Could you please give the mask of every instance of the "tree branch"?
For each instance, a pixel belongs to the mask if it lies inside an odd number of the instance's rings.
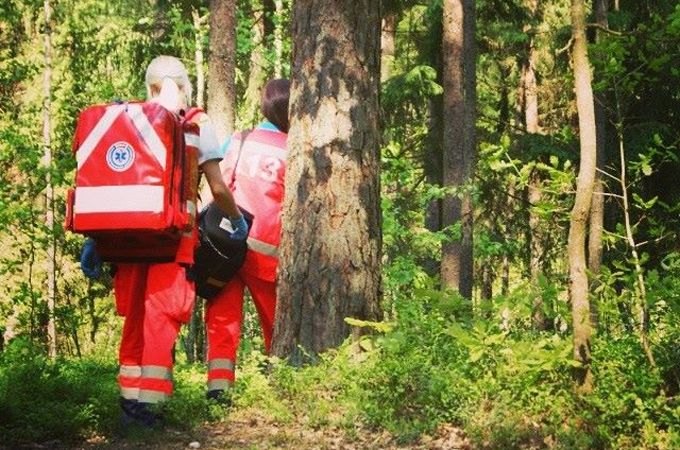
[[[612,30],[609,28],[601,24],[597,23],[589,23],[585,25],[589,28],[595,28],[610,34],[617,36],[622,36],[627,35],[633,33],[629,33]]]

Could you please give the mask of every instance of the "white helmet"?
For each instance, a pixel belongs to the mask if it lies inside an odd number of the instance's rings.
[[[178,58],[172,56],[162,55],[153,59],[148,66],[146,73],[145,80],[148,98],[152,98],[152,86],[155,86],[158,91],[160,91],[166,79],[172,80],[184,95],[187,107],[191,105],[192,93],[192,86],[188,76],[188,72],[185,66]]]

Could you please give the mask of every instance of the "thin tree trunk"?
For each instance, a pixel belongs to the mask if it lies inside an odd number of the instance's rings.
[[[592,391],[591,354],[591,342],[592,329],[590,321],[590,313],[588,281],[585,250],[586,228],[593,192],[596,168],[596,142],[595,119],[590,68],[585,30],[585,9],[584,0],[572,0],[571,11],[573,35],[573,61],[575,88],[579,123],[580,151],[580,166],[578,175],[575,202],[571,213],[568,245],[570,293],[574,334],[574,358],[582,365],[576,374],[580,389],[584,392]]]
[[[236,94],[235,90],[236,20],[235,15],[236,7],[235,0],[210,0],[210,33],[209,46],[210,50],[208,64],[208,95],[207,110],[215,126],[218,138],[222,142],[233,132],[235,120],[235,108]]]
[[[429,122],[427,140],[427,145],[425,151],[424,171],[428,183],[433,185],[442,186],[442,145],[443,141],[442,132],[443,125],[442,106],[442,96],[437,96],[429,100]],[[428,230],[435,232],[442,230],[442,200],[438,198],[434,198],[428,203],[425,213],[425,225]],[[440,273],[441,267],[440,259],[435,257],[429,257],[424,263],[426,271],[431,275]]]
[[[621,120],[619,115],[618,132],[620,167],[620,179],[624,218],[626,236],[626,240],[632,254],[636,279],[636,285],[634,298],[639,310],[639,333],[640,341],[646,356],[651,366],[655,368],[656,364],[651,348],[648,337],[649,323],[649,311],[647,305],[647,300],[646,287],[642,265],[633,233],[633,227],[630,216],[631,214],[628,194],[628,190],[626,172],[626,163],[624,147],[624,140]]]
[[[254,126],[257,120],[260,103],[261,92],[266,80],[266,69],[265,71],[266,60],[264,52],[265,31],[264,12],[261,10],[253,12],[254,22],[252,30],[253,36],[253,48],[250,61],[250,71],[245,96],[245,111],[244,122],[249,126]]]
[[[204,37],[204,28],[205,16],[201,17],[198,9],[193,9],[192,14],[195,42],[195,59],[196,81],[196,106],[203,109],[205,105],[205,86],[204,63],[204,51],[203,47]]]
[[[423,166],[427,183],[441,187],[443,183],[443,98],[441,94],[428,99],[428,126]],[[433,198],[426,207],[425,216],[425,227],[432,232],[442,231],[442,198]],[[428,56],[430,65],[436,69],[438,83],[441,84],[442,70],[442,57],[441,50],[442,32],[441,27],[432,27],[429,32],[429,39],[438,43]],[[437,255],[429,255],[424,262],[424,267],[428,274],[434,276],[441,273],[441,258]]]
[[[201,300],[197,299],[196,303],[192,312],[191,317],[188,323],[187,330],[183,342],[184,351],[187,359],[187,362],[192,363],[196,362],[196,347],[197,335],[199,331],[198,324],[203,321],[199,311],[198,304]]]
[[[538,206],[542,199],[542,180],[538,170],[533,170],[530,176],[528,189],[529,215],[529,261],[530,277],[535,293],[532,309],[532,322],[535,329],[542,330],[546,328],[546,317],[544,309],[543,298],[538,291],[539,279],[543,272],[544,239],[542,234],[541,219],[537,211]],[[522,89],[523,97],[525,130],[530,135],[536,135],[541,133],[538,104],[538,86],[536,72],[538,53],[535,45],[535,41],[532,34],[528,44],[527,57],[522,68]],[[534,18],[538,13],[538,0],[527,0],[526,4]],[[530,33],[529,25],[524,30]]]
[[[397,11],[391,9],[385,16],[382,21],[381,46],[381,82],[383,82],[390,78],[395,57],[396,30],[397,26]]]
[[[100,320],[96,315],[95,303],[95,299],[94,295],[92,291],[92,281],[88,279],[88,285],[86,293],[86,300],[88,307],[88,312],[90,323],[90,343],[94,344],[96,341],[96,334],[99,328]]]
[[[493,269],[491,265],[485,265],[482,269],[482,279],[481,292],[480,296],[483,301],[488,301],[492,299],[493,295],[493,290],[494,274]]]
[[[455,195],[448,195],[443,199],[442,225],[447,228],[460,223],[460,239],[454,239],[444,244],[442,251],[441,278],[444,287],[457,290],[466,298],[471,298],[473,281],[472,236],[472,198],[469,192],[468,186],[472,179],[475,155],[475,66],[474,19],[475,9],[473,0],[444,0],[443,9],[443,103],[443,115],[450,119],[444,121],[443,134],[443,186],[460,190]]]
[[[605,170],[606,162],[606,131],[607,121],[606,112],[603,104],[605,100],[603,95],[595,95],[595,113],[597,140],[597,171],[595,177],[595,182],[589,222],[588,245],[588,268],[593,279],[591,290],[596,289],[601,268],[603,255],[603,246],[602,242],[604,227],[605,205],[604,184],[601,172]],[[603,27],[608,28],[607,12],[608,6],[608,0],[595,0],[595,10],[596,22]],[[597,302],[594,297],[591,301],[591,318],[594,332],[598,327],[598,315]],[[596,30],[596,40],[601,37],[601,31]]]
[[[283,28],[282,21],[284,10],[283,0],[275,0],[275,8],[277,19],[274,29],[274,44],[276,59],[275,57],[274,74],[275,78],[281,78],[283,75]]]
[[[290,358],[291,362],[299,364],[328,348],[339,345],[351,332],[345,317],[373,320],[380,319],[381,278],[380,274],[381,242],[379,171],[379,120],[380,0],[340,0],[333,2],[314,0],[297,0],[293,13],[293,41],[294,49],[288,160],[280,252],[278,300],[272,353]],[[352,335],[359,335],[359,330],[353,329]]]
[[[509,258],[506,253],[503,257],[502,262],[501,285],[501,295],[506,296],[509,294],[509,289],[510,267],[510,263]]]
[[[54,233],[54,192],[51,174],[52,159],[51,140],[51,95],[52,61],[51,20],[52,10],[49,0],[44,0],[44,18],[45,22],[44,39],[44,87],[43,114],[43,140],[44,144],[43,163],[46,169],[45,216],[45,225],[48,233],[47,240],[47,306],[49,315],[47,332],[50,358],[56,358],[57,352],[57,337],[55,317],[56,285],[55,275],[56,267],[55,255],[56,245]]]

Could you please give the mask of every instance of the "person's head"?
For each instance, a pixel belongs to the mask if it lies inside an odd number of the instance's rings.
[[[289,128],[288,110],[290,90],[290,81],[286,79],[273,79],[266,83],[262,91],[261,104],[261,110],[266,119],[276,126],[280,130],[287,133]]]
[[[163,55],[155,58],[151,61],[146,71],[145,81],[147,90],[147,95],[150,100],[159,96],[164,88],[164,83],[167,87],[169,81],[173,82],[179,90],[181,103],[178,108],[185,108],[191,105],[192,91],[192,87],[187,70],[183,63],[177,58],[171,56]]]

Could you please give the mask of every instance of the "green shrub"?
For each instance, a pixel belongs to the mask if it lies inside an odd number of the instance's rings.
[[[116,367],[111,363],[93,360],[56,361],[50,362],[30,345],[20,340],[15,340],[0,357],[0,413],[0,433],[12,442],[21,443],[57,440],[67,442],[78,441],[96,430],[111,430],[115,423],[112,419],[117,411]]]

